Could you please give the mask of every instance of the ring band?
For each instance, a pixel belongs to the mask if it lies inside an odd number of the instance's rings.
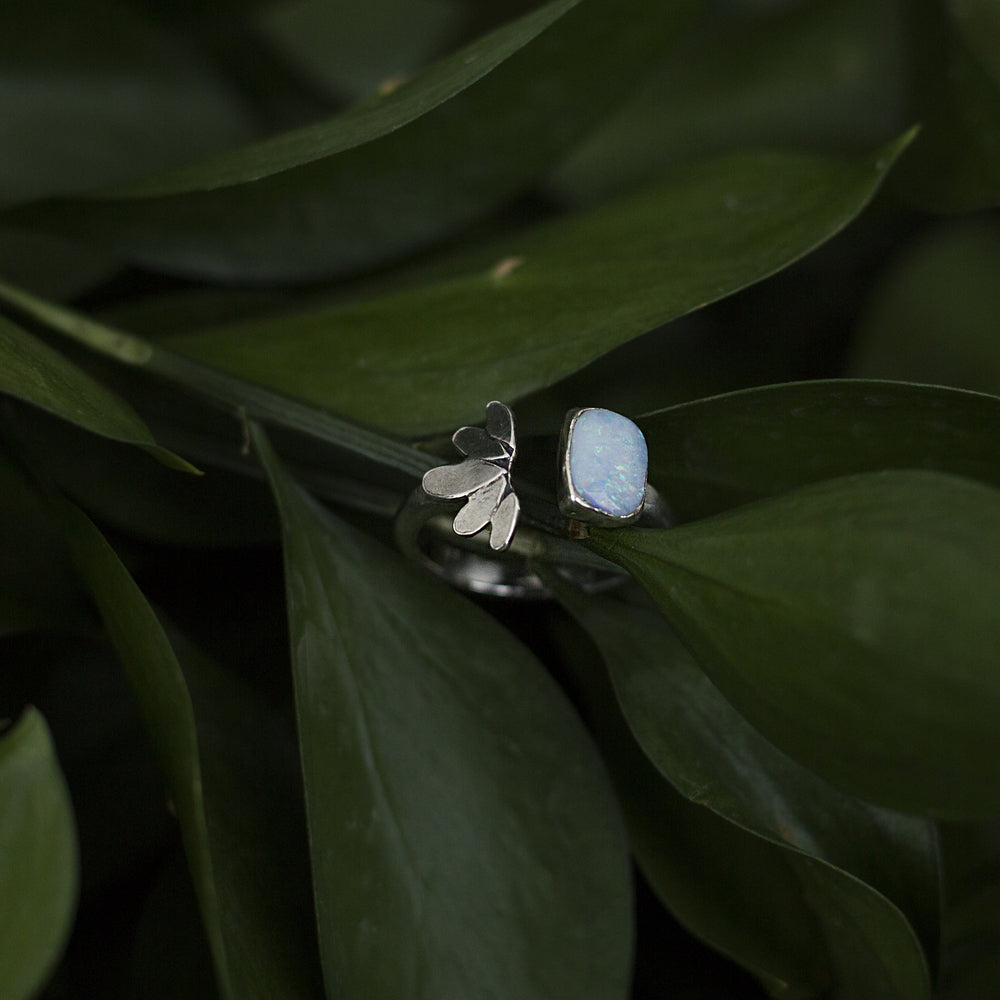
[[[631,524],[660,528],[670,526],[670,513],[657,491],[646,482],[646,445],[638,426],[620,414],[597,408],[578,408],[567,413],[560,441],[560,482],[558,507],[526,484],[519,484],[527,526],[517,530],[523,507],[511,479],[517,450],[516,423],[509,407],[495,400],[488,404],[486,427],[462,427],[453,434],[453,443],[464,456],[462,462],[430,469],[396,515],[395,538],[403,552],[452,584],[469,591],[503,597],[544,598],[552,594],[533,567],[539,560],[580,588],[594,593],[628,580],[627,572],[567,538],[585,537],[589,523],[614,528]],[[488,544],[483,530],[489,526]]]

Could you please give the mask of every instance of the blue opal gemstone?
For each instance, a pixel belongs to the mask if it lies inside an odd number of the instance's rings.
[[[639,510],[643,502],[647,475],[647,446],[641,430],[628,418],[607,409],[594,408],[585,410],[576,417],[568,444],[568,465],[572,489],[589,505],[599,511],[617,517],[627,517]]]

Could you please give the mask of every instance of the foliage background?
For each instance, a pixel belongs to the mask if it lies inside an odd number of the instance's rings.
[[[0,988],[3,997],[594,997],[984,997],[1000,993],[1000,740],[997,733],[1000,566],[998,199],[1000,192],[1000,8],[991,0],[386,0],[10,2],[0,29],[0,825]],[[453,455],[447,436],[498,397],[518,413],[523,478],[552,489],[555,436],[568,406],[605,405],[638,419],[650,445],[650,478],[671,501],[677,529],[593,533],[588,548],[628,568],[636,583],[596,598],[565,584],[550,564],[592,557],[541,522],[540,568],[558,599],[520,604],[457,595],[394,552],[390,519],[424,470]]]

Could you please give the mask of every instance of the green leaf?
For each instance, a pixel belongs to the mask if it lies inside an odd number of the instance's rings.
[[[761,153],[741,154],[684,168],[667,181],[635,197],[549,225],[456,262],[451,275],[421,287],[346,306],[247,323],[171,339],[171,346],[200,360],[352,418],[409,435],[453,430],[459,423],[479,421],[484,403],[498,397],[508,402],[557,381],[619,345],[663,323],[774,273],[836,233],[863,208],[910,137],[905,137],[871,157],[838,161],[805,155]]]
[[[43,6],[28,0],[9,0],[4,5],[4,29],[0,37],[0,119],[5,153],[0,163],[0,204],[78,192],[117,183],[249,140],[251,133],[249,114],[224,80],[211,68],[200,51],[177,33],[166,31],[125,3],[91,0],[84,6],[69,0],[51,0]]]
[[[954,473],[1000,486],[1000,467],[991,455],[1000,420],[1000,398],[931,386],[889,382],[836,380],[783,384],[739,391],[675,406],[644,417],[638,421],[647,440],[650,458],[649,479],[665,496],[677,520],[686,521],[824,479],[890,468],[929,468]]]
[[[878,808],[840,792],[767,742],[723,697],[658,613],[602,597],[593,599],[563,583],[558,596],[601,650],[625,719],[644,753],[685,797],[765,839],[826,863],[816,869],[816,879],[855,895],[869,886],[898,920],[905,915],[917,930],[928,955],[935,955],[939,940],[937,846],[931,822]],[[919,978],[924,962],[916,943],[897,960]],[[869,960],[880,952],[881,941],[869,942]],[[863,884],[859,887],[843,890],[849,875]]]
[[[79,876],[76,837],[71,803],[46,722],[38,712],[28,708],[16,726],[0,737],[0,897],[5,903],[0,909],[0,981],[9,1000],[30,1000],[52,972],[69,935],[76,907]]]
[[[0,391],[21,399],[96,434],[144,448],[165,464],[182,471],[197,472],[188,462],[156,445],[150,431],[128,404],[47,345],[0,315]]]
[[[563,586],[559,592],[599,644],[605,662],[593,664],[578,651],[569,660],[624,809],[636,858],[660,898],[691,931],[727,954],[760,978],[775,996],[855,998],[859,997],[912,998],[929,996],[927,969],[919,944],[904,915],[885,896],[821,856],[829,852],[891,887],[913,905],[936,950],[935,912],[924,912],[936,894],[933,836],[921,822],[883,812],[844,797],[769,746],[717,693],[656,614],[607,599],[589,600]],[[642,708],[636,699],[649,695],[654,705]],[[923,883],[930,883],[916,893],[908,882]],[[635,741],[641,729],[646,740],[643,748]],[[617,685],[611,687],[605,663]]]
[[[599,758],[571,707],[538,662],[491,618],[420,570],[320,509],[284,473],[258,429],[253,439],[272,480],[282,519],[298,724],[311,843],[320,944],[328,992],[379,1000],[457,996],[624,998],[630,961],[630,902],[624,831]]]
[[[833,783],[857,795],[891,807],[957,818],[988,815],[1000,809],[1000,735],[995,724],[1000,682],[992,654],[1000,642],[1000,491],[945,474],[896,471],[833,479],[680,528],[594,533],[592,547],[632,571],[731,703],[774,744]]]
[[[286,768],[295,758],[281,748],[280,726],[247,687],[186,644],[179,645],[187,668],[183,669],[161,623],[111,548],[84,515],[67,502],[54,498],[80,574],[89,588],[138,701],[176,811],[222,995],[228,998],[297,998],[319,995],[307,892],[297,876],[306,844],[295,822],[297,798]]]
[[[470,222],[526,184],[629,91],[651,58],[669,41],[696,0],[675,0],[651,5],[643,0],[554,0],[457,51],[383,97],[376,95],[340,116],[167,173],[83,199],[58,199],[17,210],[9,217],[20,224],[66,235],[84,235],[147,265],[224,279],[299,280],[368,267],[426,244]]]
[[[981,219],[934,233],[905,251],[880,281],[856,338],[850,369],[858,377],[895,378],[935,383],[1000,394],[1000,336],[996,325],[1000,310],[1000,289],[995,279],[1000,270],[1000,230]]]
[[[738,149],[788,148],[841,153],[875,147],[905,127],[905,49],[897,4],[891,0],[829,0],[823,3],[754,4],[741,13],[731,4],[709,8],[682,45],[669,48],[639,90],[613,115],[587,137],[554,172],[547,182],[547,190],[576,204],[614,195],[676,163]]]

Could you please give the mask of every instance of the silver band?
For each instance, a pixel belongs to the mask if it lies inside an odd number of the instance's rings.
[[[629,576],[620,568],[568,539],[586,537],[590,523],[619,528],[636,522],[655,527],[669,527],[670,514],[656,490],[648,485],[646,445],[640,429],[629,419],[611,411],[590,407],[570,410],[563,429],[559,451],[560,487],[558,508],[523,483],[515,493],[512,477],[517,448],[516,422],[509,406],[496,400],[487,405],[485,428],[462,426],[451,439],[464,458],[459,462],[430,469],[397,514],[394,533],[402,551],[452,584],[474,592],[506,597],[541,598],[551,594],[535,567],[540,561],[586,591],[598,591],[625,581]],[[522,510],[529,527],[517,529]],[[579,438],[585,442],[578,451],[572,443]]]
[[[492,550],[484,533],[474,536],[460,536],[453,531],[452,522],[457,504],[443,502],[428,496],[421,485],[414,490],[398,512],[395,523],[395,540],[403,552],[452,585],[477,593],[510,598],[544,599],[551,596],[550,590],[532,567],[541,562],[586,592],[598,592],[619,585],[628,579],[627,572],[566,537],[574,532],[574,523],[562,517],[555,506],[522,494],[525,524],[519,528],[505,551]],[[669,527],[669,513],[657,490],[647,485],[645,505],[637,527]],[[561,526],[563,538],[550,533],[555,523]],[[534,524],[543,525],[549,530],[539,530]]]

